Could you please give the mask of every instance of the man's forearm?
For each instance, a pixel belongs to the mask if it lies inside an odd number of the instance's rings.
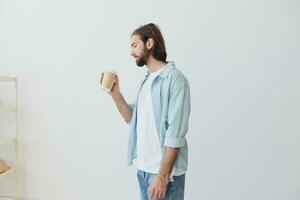
[[[162,198],[166,195],[167,189],[169,182],[169,178],[176,160],[179,153],[180,148],[174,148],[166,147],[165,146],[163,160],[162,158],[160,169],[158,174],[154,179],[149,187],[149,191],[151,199],[158,199]]]
[[[169,178],[170,175],[174,165],[179,153],[180,148],[175,148],[165,147],[164,151],[164,155],[162,160],[159,172],[159,176],[160,175],[166,178]]]
[[[131,120],[132,112],[132,111],[130,107],[127,103],[123,97],[121,93],[119,95],[115,96],[113,96],[113,99],[119,111],[126,122],[127,123]]]

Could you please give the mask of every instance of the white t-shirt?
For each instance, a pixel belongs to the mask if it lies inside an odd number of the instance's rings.
[[[139,94],[137,104],[138,102],[137,111],[137,168],[141,170],[149,173],[153,173],[157,174],[159,170],[160,164],[162,159],[162,155],[161,148],[158,135],[156,128],[152,102],[151,91],[151,85],[156,76],[161,72],[161,69],[157,71],[150,73],[141,90]]]
[[[150,73],[148,78],[143,85],[143,86],[138,97],[137,105],[137,160],[136,164],[138,169],[149,173],[158,174],[163,156],[163,150],[164,150],[161,146],[155,123],[155,119],[154,114],[151,93],[151,85],[156,76],[158,76],[163,68],[162,68],[157,71]],[[184,171],[178,169],[174,166],[172,171],[171,176],[175,175],[176,176],[180,175],[184,173]]]

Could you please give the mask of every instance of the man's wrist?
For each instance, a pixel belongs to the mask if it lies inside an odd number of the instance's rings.
[[[165,179],[163,180],[169,179],[170,175],[169,173],[158,173],[158,176],[163,179]]]
[[[122,95],[120,91],[118,94],[117,92],[117,94],[112,96],[113,100],[117,101],[121,99],[122,97]]]

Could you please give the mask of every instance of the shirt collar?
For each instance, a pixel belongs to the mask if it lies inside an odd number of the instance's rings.
[[[162,78],[166,78],[171,71],[175,66],[175,65],[174,61],[168,61],[165,67],[164,66],[161,72],[158,76],[160,76]],[[147,73],[145,78],[147,78],[149,76],[150,72],[151,71],[147,70]]]

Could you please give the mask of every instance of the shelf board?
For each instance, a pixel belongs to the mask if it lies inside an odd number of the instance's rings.
[[[11,138],[7,139],[0,139],[0,146],[3,145],[8,144],[12,144],[18,139],[16,138]]]
[[[16,78],[15,77],[1,76],[0,77],[0,81],[16,81]]]
[[[16,107],[12,108],[0,108],[0,113],[9,112],[16,112],[17,108],[16,110]]]
[[[13,168],[11,168],[5,172],[0,174],[0,179],[16,171],[15,168],[11,167]]]

